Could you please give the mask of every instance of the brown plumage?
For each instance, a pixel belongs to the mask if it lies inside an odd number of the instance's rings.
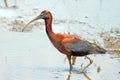
[[[84,71],[91,63],[92,65],[92,60],[86,55],[97,53],[105,53],[106,51],[106,50],[102,48],[95,44],[93,44],[85,40],[80,39],[80,37],[76,35],[62,34],[57,34],[52,31],[52,15],[50,11],[46,10],[45,10],[41,12],[41,14],[34,19],[30,21],[27,25],[28,25],[32,22],[39,19],[44,19],[45,21],[46,32],[50,40],[56,49],[67,56],[69,62],[70,70],[69,69],[70,73],[72,69],[71,60],[71,56],[86,56],[86,58],[90,60],[90,64],[89,64],[81,71]],[[23,31],[25,29],[24,27]]]

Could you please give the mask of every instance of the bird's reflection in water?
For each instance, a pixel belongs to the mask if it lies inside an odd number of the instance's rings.
[[[91,80],[91,78],[84,72],[81,73],[85,76],[85,77],[87,80]]]
[[[87,80],[91,80],[91,78],[84,72],[80,73],[83,74],[86,79]],[[69,74],[68,73],[67,78],[66,80],[71,80],[71,74]]]
[[[67,79],[65,80],[71,80],[70,77],[71,79],[71,74],[68,74]]]

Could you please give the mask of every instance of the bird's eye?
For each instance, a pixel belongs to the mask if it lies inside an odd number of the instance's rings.
[[[43,13],[39,14],[42,16],[45,14]]]
[[[43,11],[43,13],[42,11],[40,15],[42,16],[46,15],[45,11]]]

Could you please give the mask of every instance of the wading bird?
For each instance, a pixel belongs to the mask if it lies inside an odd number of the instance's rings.
[[[24,26],[23,32],[27,25],[28,25],[34,21],[39,19],[43,19],[45,22],[46,32],[48,36],[49,39],[57,50],[66,55],[68,59],[70,68],[69,71],[71,74],[72,67],[71,60],[71,56],[85,56],[88,60],[89,58],[90,63],[82,70],[82,72],[89,66],[91,65],[93,61],[92,62],[92,58],[91,60],[87,55],[92,54],[96,54],[98,53],[103,54],[107,51],[106,50],[102,48],[95,44],[93,44],[89,42],[86,40],[82,40],[79,36],[75,35],[65,34],[57,34],[52,31],[52,15],[50,11],[46,10],[42,11],[40,15],[39,15],[34,19],[29,22],[25,27]]]

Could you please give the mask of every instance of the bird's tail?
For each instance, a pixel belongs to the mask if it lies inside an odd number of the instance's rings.
[[[107,51],[103,48],[102,48],[99,46],[94,44],[94,48],[93,51],[100,54],[105,54]]]

